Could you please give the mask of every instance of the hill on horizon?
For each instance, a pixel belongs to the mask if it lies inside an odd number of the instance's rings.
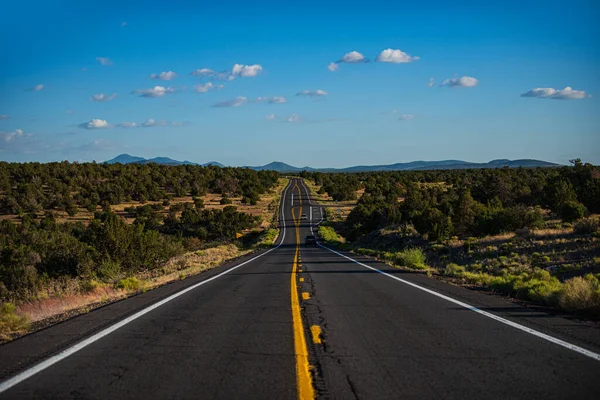
[[[505,167],[514,168],[523,167],[527,168],[542,167],[557,167],[561,165],[545,161],[532,159],[520,159],[516,160],[502,159],[498,159],[483,163],[477,163],[458,160],[424,161],[423,160],[385,165],[361,165],[342,168],[315,168],[308,166],[300,167],[296,167],[280,161],[275,161],[262,166],[243,166],[254,170],[271,170],[283,173],[292,173],[304,171],[313,172],[351,172],[386,171],[434,170],[447,169],[462,169],[501,168]],[[188,161],[180,161],[172,159],[168,157],[158,157],[147,159],[140,157],[127,154],[121,154],[114,158],[105,162],[110,164],[117,163],[127,164],[132,163],[144,164],[151,163],[155,163],[165,165],[196,165],[225,167],[225,165],[215,161],[200,164]]]

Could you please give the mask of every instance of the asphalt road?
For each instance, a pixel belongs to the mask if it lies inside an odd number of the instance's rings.
[[[594,325],[569,320],[514,304],[498,297],[457,287],[421,275],[398,271],[366,258],[303,245],[303,239],[321,219],[322,207],[312,203],[302,180],[292,180],[284,193],[281,222],[283,229],[275,249],[249,256],[197,276],[127,299],[0,346],[0,399],[138,399],[288,399],[312,397],[342,399],[600,399],[600,330]]]

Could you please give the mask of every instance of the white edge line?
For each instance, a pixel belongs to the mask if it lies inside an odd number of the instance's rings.
[[[95,334],[90,337],[79,342],[55,355],[0,383],[0,394],[9,389],[77,352],[133,321],[182,295],[224,275],[263,256],[280,247],[285,239],[286,232],[285,217],[283,219],[283,230],[280,243],[274,247],[250,259],[219,274],[182,290],[146,308]],[[281,216],[284,216],[285,195],[290,185],[289,182],[282,194]]]
[[[600,362],[600,354],[594,352],[538,331],[511,321],[480,309],[450,297],[405,280],[360,262],[349,257],[325,246],[320,243],[316,243],[321,247],[366,268],[370,269],[388,277],[435,296],[497,321],[540,338],[573,351],[579,353]],[[305,187],[306,194],[308,194]],[[309,200],[310,203],[310,195]]]

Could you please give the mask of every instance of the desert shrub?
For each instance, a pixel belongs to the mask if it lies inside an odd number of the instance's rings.
[[[338,244],[343,243],[342,237],[330,226],[320,225],[318,231],[319,238],[320,240],[330,244]]]
[[[426,260],[426,256],[422,249],[417,247],[412,247],[403,250],[395,254],[395,262],[403,266],[413,269],[427,269]]]
[[[447,275],[455,277],[460,277],[465,271],[465,267],[459,265],[454,263],[451,263],[446,266],[444,270],[444,274]]]
[[[9,339],[9,334],[20,331],[26,329],[28,322],[27,316],[22,316],[17,314],[15,305],[9,302],[0,304],[0,340],[4,340]]]
[[[584,217],[587,211],[585,206],[579,202],[575,201],[566,201],[561,207],[559,213],[559,217],[566,222],[571,222],[575,221]]]
[[[574,232],[578,234],[589,234],[600,231],[600,218],[585,218],[579,220],[575,222],[574,227]]]
[[[591,274],[589,274],[584,277],[575,277],[570,279],[565,282],[559,296],[559,303],[562,308],[572,311],[593,311],[600,312],[600,284],[598,278]]]
[[[142,286],[142,284],[137,278],[133,277],[128,277],[130,278],[125,278],[120,280],[117,284],[117,288],[122,289],[128,291],[135,291],[139,290]]]
[[[99,279],[103,281],[108,282],[116,279],[121,273],[121,266],[119,262],[107,259],[100,262],[97,268],[96,272]]]

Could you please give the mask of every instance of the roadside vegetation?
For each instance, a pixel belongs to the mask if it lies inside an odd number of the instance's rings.
[[[247,169],[190,166],[78,164],[62,163],[39,164],[35,163],[19,164],[1,162],[0,167],[0,307],[0,341],[25,332],[40,321],[76,309],[85,309],[172,281],[190,276],[257,249],[271,245],[278,234],[277,215],[281,193],[287,181],[273,171],[255,171]]]
[[[573,159],[572,166],[556,168],[389,172],[346,174],[303,173],[304,177],[312,180],[311,188],[318,197],[329,191],[339,199],[352,199],[361,188],[363,193],[344,219],[329,218],[318,230],[322,240],[339,247],[376,258],[398,267],[425,271],[458,284],[479,287],[519,299],[557,308],[582,315],[600,317],[600,168]]]

